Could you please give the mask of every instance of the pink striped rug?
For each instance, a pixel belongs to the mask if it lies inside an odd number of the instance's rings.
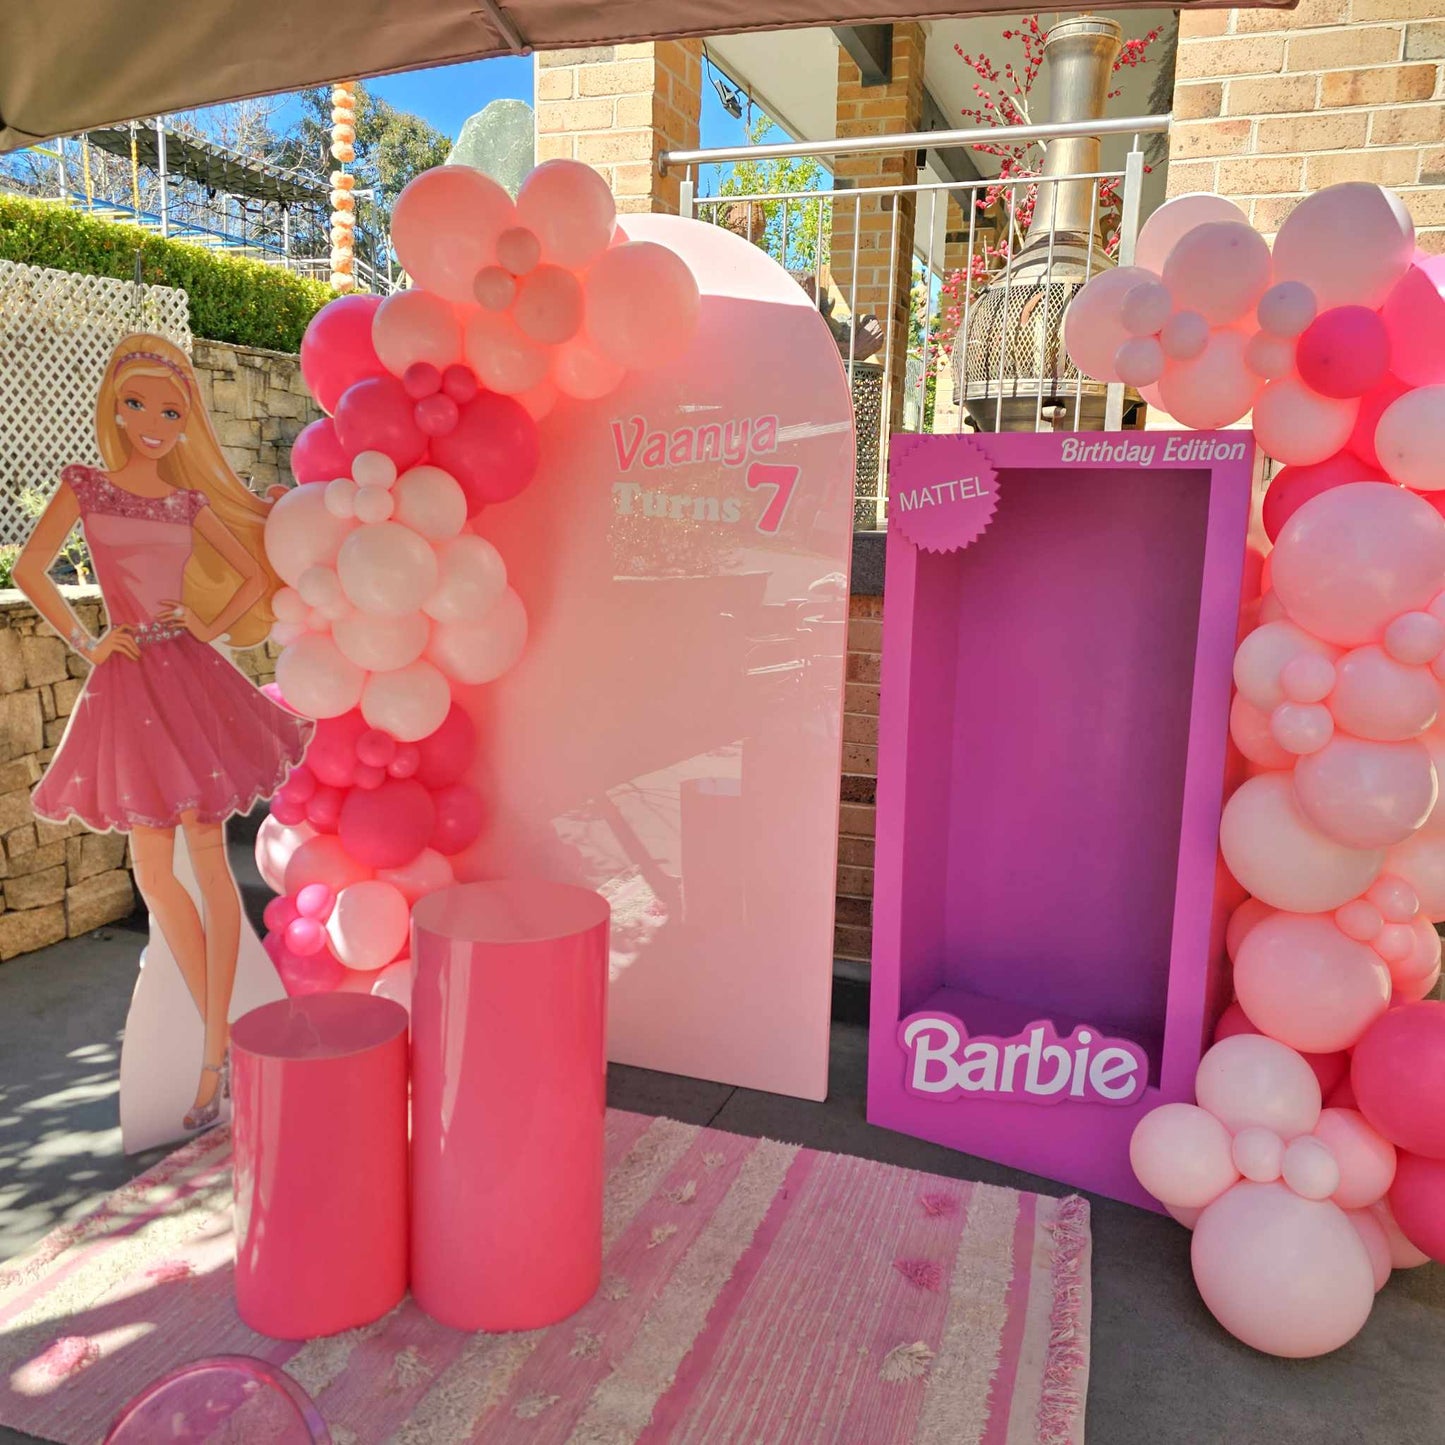
[[[472,1441],[588,1445],[825,1445],[1075,1445],[1082,1441],[1090,1314],[1088,1205],[1080,1198],[1053,1199],[628,1113],[609,1113],[604,1277],[600,1293],[572,1319],[546,1330],[508,1335],[467,1335],[434,1324],[408,1301],[375,1325],[297,1346],[260,1338],[240,1323],[232,1307],[229,1142],[223,1131],[202,1136],[0,1271],[0,1423],[71,1445],[94,1445],[121,1403],[152,1378],[185,1360],[220,1353],[249,1353],[283,1365],[315,1397],[339,1444],[456,1445]]]

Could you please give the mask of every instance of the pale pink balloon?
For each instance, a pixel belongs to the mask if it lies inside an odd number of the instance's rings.
[[[1275,279],[1301,281],[1315,293],[1320,311],[1353,303],[1377,310],[1408,271],[1414,255],[1414,226],[1400,197],[1371,182],[1346,182],[1312,194],[1299,203],[1281,225],[1272,249]]]
[[[359,489],[351,478],[338,478],[322,484],[325,488],[325,507],[337,519],[346,520],[355,518],[355,499]]]
[[[1246,367],[1244,356],[1247,340],[1241,332],[1231,328],[1213,329],[1204,350],[1196,359],[1172,364],[1159,381],[1161,395],[1170,414],[1184,425],[1205,430],[1225,427],[1241,419],[1251,408],[1260,392],[1261,381]]]
[[[520,331],[510,314],[482,310],[474,313],[467,322],[464,335],[464,349],[467,362],[486,388],[505,395],[521,393],[536,385],[549,374],[550,350]]]
[[[1257,708],[1241,693],[1237,693],[1231,703],[1230,722],[1230,736],[1241,753],[1248,761],[1264,769],[1281,769],[1293,766],[1295,755],[1280,745],[1272,736],[1270,716]]]
[[[285,894],[285,873],[291,858],[303,843],[317,836],[316,830],[304,822],[289,826],[282,824],[275,816],[266,816],[259,826],[255,848],[255,857],[258,870],[267,887],[277,894]]]
[[[1347,1210],[1364,1208],[1383,1198],[1394,1178],[1396,1163],[1396,1151],[1394,1145],[1377,1133],[1358,1110],[1332,1107],[1323,1110],[1313,1134],[1328,1147],[1339,1168],[1340,1181],[1332,1196],[1335,1202]]]
[[[1161,274],[1171,253],[1182,238],[1198,226],[1219,222],[1246,222],[1248,216],[1234,203],[1212,193],[1190,193],[1167,200],[1146,219],[1138,234],[1135,251],[1136,266]]]
[[[1352,1340],[1367,1320],[1375,1298],[1374,1269],[1361,1237],[1343,1210],[1328,1200],[1305,1200],[1281,1182],[1265,1184],[1241,1182],[1204,1210],[1192,1235],[1191,1260],[1196,1284],[1207,1307],[1223,1327],[1252,1348],[1285,1358],[1307,1358],[1329,1353]]]
[[[451,705],[451,691],[446,679],[430,661],[419,659],[402,668],[371,675],[360,698],[362,714],[369,725],[385,730],[400,742],[415,742],[430,735],[444,722]]]
[[[297,582],[296,592],[308,607],[323,610],[338,609],[342,616],[348,609],[335,569],[323,566],[313,566],[303,572]]]
[[[625,368],[582,338],[575,338],[556,349],[552,367],[552,379],[558,391],[565,395],[582,400],[599,399],[616,389],[625,374]]]
[[[1391,988],[1389,972],[1372,947],[1347,937],[1329,915],[1280,913],[1256,927],[1241,945],[1233,974],[1237,999],[1252,1023],[1264,1034],[1302,1053],[1326,1053],[1351,1048],[1388,1006]]]
[[[1214,325],[1227,325],[1252,311],[1270,283],[1270,249],[1262,237],[1245,220],[1219,220],[1193,227],[1177,241],[1164,263],[1162,279],[1178,308],[1196,310]]]
[[[1326,1200],[1336,1191],[1340,1182],[1340,1170],[1329,1148],[1314,1136],[1302,1136],[1289,1143],[1284,1152],[1281,1173],[1285,1184],[1302,1197],[1311,1200]]]
[[[1260,599],[1258,618],[1259,625],[1263,625],[1269,622],[1281,620],[1288,620],[1288,615],[1276,593],[1271,589],[1266,589]]]
[[[1389,1244],[1391,1267],[1395,1269],[1415,1268],[1430,1262],[1430,1257],[1409,1241],[1395,1220],[1387,1198],[1368,1207],[1368,1212],[1380,1226]]]
[[[1233,1133],[1251,1126],[1265,1128],[1288,1140],[1313,1131],[1321,1111],[1321,1088],[1315,1073],[1297,1051],[1261,1034],[1237,1034],[1215,1043],[1202,1058],[1195,1076],[1195,1090],[1198,1103]]]
[[[1193,360],[1203,353],[1209,341],[1211,329],[1207,320],[1196,311],[1181,311],[1173,314],[1161,329],[1160,338],[1161,348],[1169,359],[1180,362]]]
[[[439,571],[436,552],[428,541],[407,527],[390,521],[358,530],[344,541],[338,559],[338,572],[348,599],[363,612],[380,616],[404,616],[418,611],[436,589]]]
[[[410,1012],[413,986],[413,968],[410,959],[403,959],[376,972],[370,992],[375,996],[382,997],[399,1004]]]
[[[1284,751],[1293,756],[1303,756],[1315,753],[1326,746],[1334,735],[1334,720],[1328,709],[1321,704],[1306,704],[1287,702],[1276,707],[1269,718],[1269,729],[1272,738]]]
[[[459,621],[440,622],[434,627],[427,657],[449,677],[460,684],[475,685],[491,681],[503,674],[519,659],[526,645],[527,619],[521,599],[508,587],[495,604],[481,616]]]
[[[1121,345],[1115,357],[1114,369],[1125,384],[1137,388],[1155,383],[1164,375],[1166,359],[1158,340],[1152,336],[1132,336]]]
[[[309,884],[323,883],[338,894],[347,887],[373,877],[372,870],[351,857],[335,834],[321,834],[307,840],[293,853],[286,866],[284,880],[284,893],[293,895]]]
[[[596,262],[611,242],[616,218],[615,202],[605,178],[584,164],[563,158],[544,162],[529,173],[518,192],[517,213],[520,222],[531,229],[540,240],[543,259],[580,271]]]
[[[1262,332],[1280,340],[1292,341],[1302,334],[1314,320],[1319,308],[1312,290],[1300,281],[1285,281],[1277,283],[1266,290],[1259,300],[1256,313]]]
[[[1275,911],[1256,898],[1248,898],[1231,913],[1226,930],[1226,952],[1232,964],[1236,960],[1239,947],[1251,931]]]
[[[393,490],[396,504],[395,518],[398,522],[427,538],[436,541],[455,537],[465,525],[467,518],[467,498],[461,487],[450,474],[436,466],[424,465],[409,470],[399,478]]]
[[[1445,836],[1422,831],[1389,851],[1384,866],[1389,873],[1400,876],[1412,886],[1419,897],[1423,914],[1432,923],[1445,922]]]
[[[333,631],[335,643],[344,656],[368,672],[383,672],[407,666],[422,655],[430,636],[430,620],[419,611],[394,617],[385,617],[360,612],[335,623]]]
[[[1428,668],[1402,664],[1393,660],[1376,644],[1351,649],[1336,663],[1337,681],[1327,703],[1339,727],[1360,737],[1382,742],[1401,742],[1417,738],[1434,722],[1440,710],[1441,697],[1440,684]]]
[[[1290,621],[1275,621],[1260,625],[1245,637],[1237,649],[1233,666],[1234,681],[1241,695],[1266,714],[1288,698],[1283,681],[1284,671],[1297,661],[1315,657],[1328,665],[1337,654],[1336,650]],[[1313,701],[1318,699],[1295,698],[1294,701]]]
[[[1174,304],[1168,288],[1161,283],[1149,281],[1135,286],[1125,295],[1120,310],[1120,320],[1125,329],[1133,338],[1150,338],[1157,336],[1174,310]]]
[[[1375,641],[1398,614],[1427,608],[1445,580],[1445,519],[1426,501],[1396,486],[1365,482],[1335,487],[1308,500],[1286,521],[1270,559],[1272,585],[1293,620],[1316,637],[1348,647]]]
[[[1269,772],[1249,779],[1228,799],[1221,822],[1221,847],[1226,864],[1237,881],[1250,893],[1273,907],[1300,913],[1318,913],[1333,909],[1363,893],[1380,873],[1385,857],[1384,850],[1358,850],[1339,844],[1316,829],[1300,811],[1289,774]]]
[[[1375,1286],[1377,1293],[1388,1281],[1392,1268],[1390,1242],[1380,1221],[1369,1209],[1346,1210],[1347,1216],[1359,1235],[1369,1256],[1374,1274]]]
[[[374,525],[386,521],[391,517],[395,507],[393,496],[389,490],[378,486],[365,486],[358,489],[353,500],[354,513],[358,521],[367,525]]]
[[[1379,909],[1365,897],[1342,905],[1333,915],[1335,923],[1346,936],[1358,942],[1372,944],[1385,925],[1383,917]]]
[[[333,955],[348,968],[370,972],[388,965],[406,945],[410,927],[410,906],[398,888],[378,878],[353,884],[338,893],[335,906],[325,928]]]
[[[1442,955],[1442,939],[1428,919],[1421,917],[1407,925],[1393,925],[1409,929],[1412,945],[1410,951],[1399,960],[1388,964],[1393,984],[1392,1004],[1421,1001],[1432,993],[1441,975]]]
[[[515,224],[516,210],[509,195],[500,185],[476,169],[463,165],[447,165],[428,170],[415,177],[398,196],[391,217],[391,241],[403,267],[417,284],[451,302],[470,303],[473,299],[473,280],[478,270],[494,261],[497,238],[509,226]]]
[[[520,225],[509,228],[499,236],[496,251],[499,264],[515,277],[523,277],[532,271],[541,260],[542,244],[535,231],[526,226]]]
[[[386,453],[378,451],[367,451],[359,454],[353,459],[351,471],[352,477],[360,489],[369,487],[387,489],[393,485],[398,475],[396,463]]]
[[[1232,1156],[1235,1167],[1244,1178],[1257,1183],[1269,1183],[1279,1178],[1282,1172],[1285,1153],[1284,1141],[1274,1131],[1258,1126],[1247,1126],[1232,1137]]]
[[[1294,343],[1261,330],[1248,339],[1245,351],[1245,363],[1254,374],[1263,380],[1272,380],[1288,376],[1294,368]]]
[[[411,903],[454,882],[456,877],[451,863],[444,855],[427,847],[404,867],[380,870],[377,875],[379,879],[392,885]]]
[[[1383,919],[1393,923],[1408,923],[1416,918],[1420,910],[1420,900],[1414,889],[1405,879],[1386,873],[1371,886],[1366,896],[1380,911]]]
[[[1321,462],[1334,455],[1346,445],[1353,430],[1359,407],[1358,399],[1337,399],[1325,397],[1311,390],[1296,376],[1286,376],[1267,384],[1254,403],[1253,425],[1259,445],[1266,454],[1289,465],[1308,465]]]
[[[589,270],[585,279],[585,336],[597,351],[629,369],[655,369],[677,359],[689,348],[702,305],[696,279],[681,257],[662,245],[644,240],[610,247]]]
[[[1398,662],[1415,665],[1425,665],[1434,661],[1445,647],[1445,622],[1428,611],[1416,611],[1403,614],[1392,621],[1386,629],[1383,640],[1386,652]]]
[[[327,484],[318,482],[298,486],[288,491],[275,502],[267,516],[264,536],[266,556],[271,566],[284,581],[294,586],[303,572],[316,565],[329,566],[334,564],[343,541],[355,528],[355,521],[335,516],[326,506]]]
[[[1437,491],[1445,489],[1445,385],[1435,385],[1408,390],[1385,409],[1375,430],[1374,443],[1382,467],[1390,478],[1401,485],[1417,491]]]
[[[1144,283],[1158,283],[1159,275],[1136,265],[1098,273],[1072,298],[1064,315],[1062,334],[1067,352],[1076,367],[1087,376],[1108,382],[1121,380],[1114,369],[1114,360],[1119,348],[1131,336],[1121,321],[1124,300],[1133,289]]]
[[[560,344],[575,335],[582,325],[583,297],[581,285],[572,271],[556,265],[544,264],[529,272],[520,282],[511,314],[519,329],[533,340],[546,345]]]
[[[503,312],[513,303],[517,288],[516,278],[501,265],[483,267],[477,272],[473,282],[473,295],[476,302],[489,311]]]
[[[329,637],[309,634],[298,639],[283,650],[276,664],[276,681],[288,706],[309,717],[319,719],[337,717],[351,710],[359,700],[366,676],[361,668],[344,656]]]
[[[377,355],[390,372],[401,378],[412,364],[428,363],[440,371],[459,360],[461,353],[461,328],[457,311],[447,300],[426,290],[414,288],[395,292],[382,302],[372,322],[372,339]]]
[[[1381,742],[1340,734],[1315,753],[1300,759],[1293,774],[1297,798],[1304,815],[1324,834],[1352,848],[1385,848],[1406,840],[1420,827],[1437,803],[1438,783],[1430,753],[1419,741]]]
[[[428,615],[442,622],[459,622],[482,616],[499,601],[507,587],[506,566],[496,548],[484,538],[465,533],[440,545],[437,550],[439,569],[437,585],[426,601],[424,609]]]
[[[1280,687],[1290,701],[1298,703],[1316,703],[1326,698],[1336,684],[1336,674],[1331,657],[1322,653],[1311,652],[1295,658],[1286,664],[1280,675]]]
[[[1174,1205],[1164,1204],[1164,1208],[1170,1217],[1187,1229],[1192,1231],[1202,1210],[1197,1208],[1182,1208]]]
[[[1130,1140],[1130,1161],[1139,1183],[1155,1198],[1178,1207],[1200,1207],[1211,1202],[1239,1178],[1231,1159],[1230,1134],[1214,1116],[1193,1104],[1169,1103],[1152,1110],[1137,1125]]]
[[[303,623],[309,611],[309,605],[296,589],[287,586],[279,589],[272,597],[272,610],[278,622],[298,625]]]

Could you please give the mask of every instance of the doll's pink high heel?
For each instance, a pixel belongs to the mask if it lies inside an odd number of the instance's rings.
[[[218,1087],[210,1102],[204,1105],[194,1106],[183,1117],[183,1128],[190,1132],[197,1132],[215,1125],[219,1118],[222,1100],[230,1098],[229,1053],[228,1048],[220,1065],[203,1065],[203,1072],[216,1072],[219,1076]]]

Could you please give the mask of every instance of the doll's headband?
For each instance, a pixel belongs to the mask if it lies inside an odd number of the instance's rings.
[[[157,353],[146,351],[133,351],[117,357],[115,367],[117,371],[124,365],[133,361],[144,361],[157,363],[169,369],[179,380],[185,394],[189,397],[190,388],[188,379],[182,367],[169,358]]]

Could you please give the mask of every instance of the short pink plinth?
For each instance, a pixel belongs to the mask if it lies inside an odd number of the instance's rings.
[[[407,1285],[407,1185],[408,1017],[400,1004],[368,995],[337,993],[287,999],[251,1011],[232,1026],[237,1309],[247,1326],[272,1338],[301,1339],[337,1333],[378,1319],[401,1300]]]
[[[600,1281],[605,1097],[605,1023],[610,909],[600,896],[582,888],[531,879],[461,885],[432,893],[413,908],[414,987],[412,1000],[413,1088],[411,1288],[418,1305],[442,1324],[469,1330],[505,1331],[537,1328],[565,1318],[591,1299]]]

